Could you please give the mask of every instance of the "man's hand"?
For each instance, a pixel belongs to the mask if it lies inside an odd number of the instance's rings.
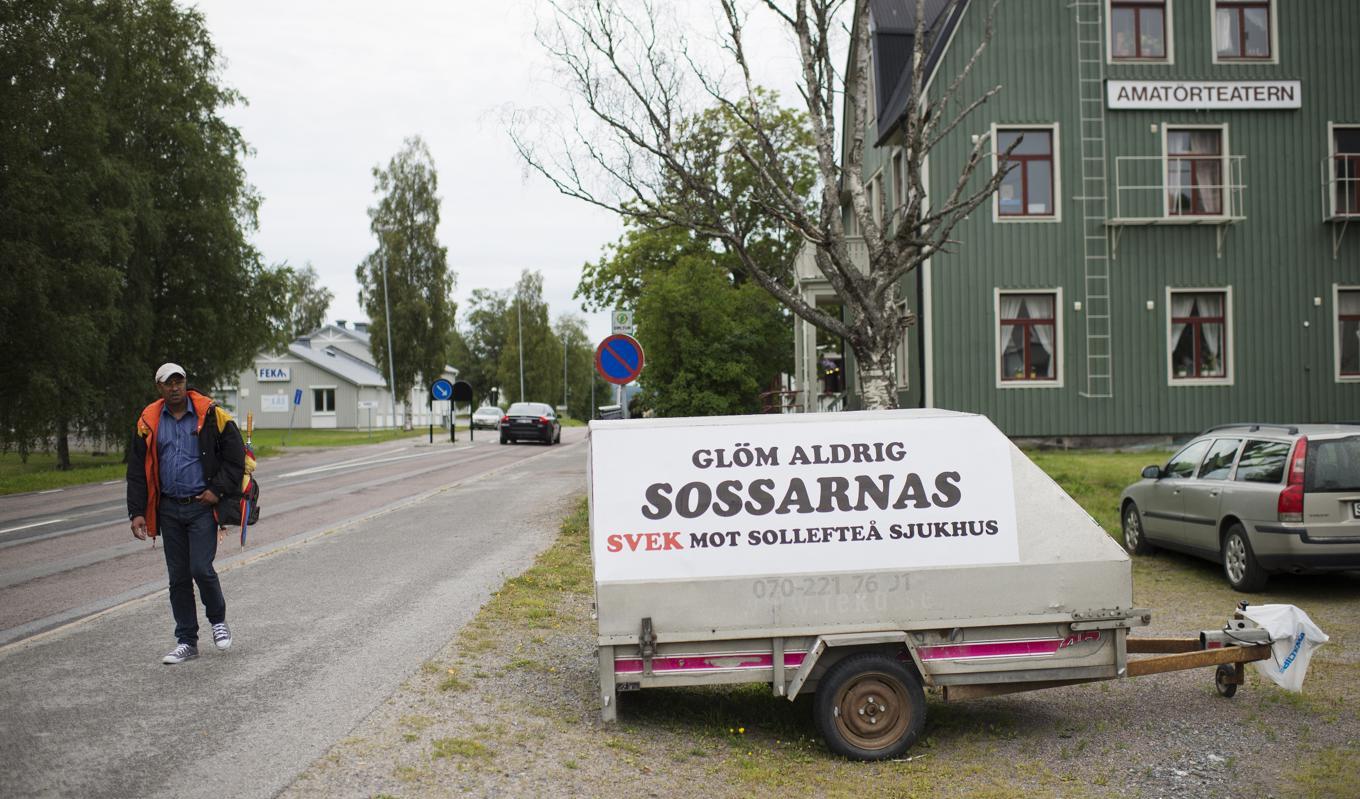
[[[202,493],[196,496],[195,500],[203,504],[210,506],[216,505],[219,501],[219,498],[209,489],[205,489]]]
[[[139,540],[146,540],[148,536],[148,530],[146,521],[144,516],[136,516],[131,519],[131,529],[134,536]]]

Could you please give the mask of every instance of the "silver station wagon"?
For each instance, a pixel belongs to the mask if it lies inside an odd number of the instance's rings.
[[[1146,466],[1139,481],[1124,490],[1120,506],[1125,547],[1132,554],[1145,554],[1158,548],[1180,551],[1221,563],[1229,585],[1242,592],[1261,591],[1271,573],[1305,573],[1360,569],[1360,424],[1321,424],[1299,425],[1238,424],[1215,427],[1193,439],[1162,466]]]

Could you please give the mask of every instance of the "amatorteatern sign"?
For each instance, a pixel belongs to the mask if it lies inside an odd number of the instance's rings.
[[[1109,80],[1107,84],[1107,104],[1110,109],[1248,110],[1259,109],[1297,109],[1301,107],[1301,86],[1299,81],[1153,81]]]
[[[865,417],[855,421],[788,423],[649,425],[644,421],[591,429],[592,546],[597,583],[689,578],[1012,563],[1019,560],[1009,441],[983,416],[917,419]]]

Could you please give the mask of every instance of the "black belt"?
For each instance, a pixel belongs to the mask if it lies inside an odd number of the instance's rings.
[[[161,498],[166,501],[172,502],[183,505],[191,504],[196,501],[196,497],[177,497],[165,495]]]

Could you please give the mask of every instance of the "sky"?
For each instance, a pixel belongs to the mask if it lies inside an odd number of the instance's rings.
[[[558,193],[542,176],[526,171],[501,122],[506,108],[532,109],[554,104],[563,92],[532,33],[542,4],[533,0],[324,0],[199,0],[191,5],[202,13],[223,60],[222,83],[239,91],[249,103],[225,110],[225,119],[239,128],[254,152],[245,161],[247,177],[263,198],[254,242],[267,263],[312,264],[334,296],[327,319],[361,320],[355,267],[375,246],[366,210],[376,202],[372,168],[386,165],[410,135],[425,139],[437,168],[442,203],[439,236],[456,277],[455,298],[462,310],[473,288],[511,288],[523,269],[540,270],[553,317],[565,312],[582,313],[596,341],[610,332],[608,313],[584,314],[573,295],[584,262],[599,260],[603,246],[621,236],[623,223],[614,215]],[[790,43],[771,28],[758,37],[778,82],[791,81],[797,69]],[[670,8],[684,8],[712,32],[712,2],[681,0]]]
[[[263,197],[254,242],[267,263],[312,264],[334,296],[328,319],[362,320],[354,267],[375,247],[366,210],[376,203],[372,168],[386,165],[410,135],[425,139],[437,167],[442,204],[439,236],[456,277],[455,298],[463,309],[473,288],[511,288],[523,269],[540,269],[553,316],[581,308],[572,298],[583,262],[598,260],[603,245],[618,238],[623,226],[615,216],[559,194],[542,177],[526,173],[502,125],[500,112],[508,104],[531,108],[540,92],[554,91],[544,59],[532,37],[535,16],[530,2],[452,2],[297,0],[202,0],[196,3],[225,62],[221,81],[243,94],[249,104],[228,109],[223,116],[240,129],[254,152],[245,162],[247,177]],[[586,314],[593,338],[608,334],[608,314]]]

